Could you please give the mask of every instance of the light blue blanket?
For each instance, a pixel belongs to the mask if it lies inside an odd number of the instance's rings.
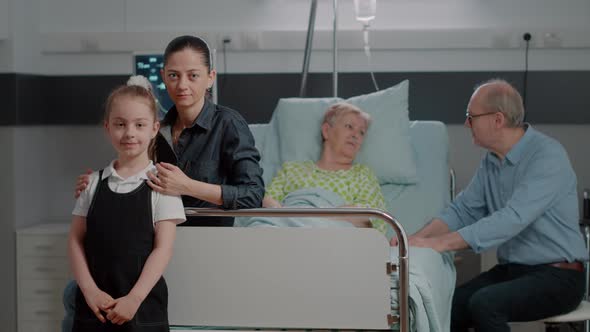
[[[250,217],[246,218],[235,218],[234,227],[312,227],[321,228],[344,227],[355,227],[351,223],[332,219],[316,217]],[[281,203],[284,207],[295,208],[332,208],[342,206],[346,204],[343,198],[334,192],[326,190],[322,188],[308,188],[298,190],[290,193],[285,197]]]
[[[441,254],[431,249],[410,247],[410,323],[412,331],[425,332],[437,332],[450,331],[450,311],[455,284],[455,270],[452,253]],[[351,223],[324,218],[296,217],[252,217],[250,218],[236,218],[234,227],[354,227]],[[296,190],[287,195],[281,204],[286,207],[317,208],[331,208],[347,204],[340,196],[332,192],[319,188]],[[392,308],[398,307],[397,274],[392,274]],[[391,259],[397,262],[398,248],[394,246],[391,250]]]
[[[410,323],[411,331],[426,332],[441,332],[450,330],[450,316],[452,300],[455,286],[456,276],[452,253],[439,253],[432,249],[428,248],[410,247],[409,254],[409,265]],[[392,274],[392,307],[398,307],[397,274]],[[398,247],[392,247],[390,255],[393,262],[398,260]]]

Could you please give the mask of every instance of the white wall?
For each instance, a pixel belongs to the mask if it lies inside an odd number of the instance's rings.
[[[12,48],[10,47],[12,35],[11,4],[11,0],[0,0],[0,73],[4,72],[8,72],[12,71],[13,67],[12,62]]]
[[[9,23],[8,19],[9,17],[8,12],[9,14],[8,0],[0,0],[0,41],[7,39],[9,34]]]
[[[37,73],[41,72],[42,66],[42,56],[37,47],[40,42],[39,16],[40,17],[38,0],[29,0],[23,1],[9,0],[11,3],[11,33],[9,40],[11,44],[12,58],[12,66],[15,72],[30,73]],[[25,68],[28,70],[19,70]]]
[[[81,0],[0,0],[8,3],[12,20],[7,40],[13,43],[16,56],[9,69],[21,73],[72,74],[118,74],[131,72],[131,53],[135,51],[162,51],[168,39],[180,33],[199,33],[220,50],[223,37],[231,37],[232,41],[228,46],[228,69],[232,72],[296,72],[301,70],[310,3],[306,0],[179,0],[161,1],[149,0],[103,1]],[[378,2],[378,13],[373,25],[371,38],[374,51],[374,66],[377,71],[470,70],[521,70],[524,66],[522,33],[532,32],[530,66],[531,70],[589,69],[590,47],[590,2],[583,0],[569,0],[566,4],[549,0],[490,1],[456,0],[445,1],[433,0],[383,0]],[[351,0],[340,0],[339,5],[339,46],[342,51],[339,63],[340,71],[366,71],[366,62],[361,51],[360,24],[354,20]],[[332,1],[325,0],[318,3],[314,49],[311,65],[313,71],[331,71]]]
[[[70,222],[74,202],[73,190],[77,176],[89,168],[95,170],[106,166],[113,159],[114,154],[108,141],[104,136],[102,126],[32,126],[14,128],[14,170],[15,180],[18,184],[14,190],[15,205],[16,209],[15,216],[17,227],[34,224],[41,222]]]

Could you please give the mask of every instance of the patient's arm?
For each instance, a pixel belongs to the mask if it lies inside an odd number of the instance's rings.
[[[348,216],[350,217],[334,217],[334,219],[342,220],[347,221],[351,223],[356,227],[365,228],[372,228],[369,217],[357,216],[359,217],[352,216]],[[345,205],[339,207],[346,208],[357,208],[361,206],[358,206],[353,204],[351,205]]]
[[[371,228],[372,226],[369,219],[365,217],[349,217],[345,218],[338,218],[341,220],[345,220],[349,222],[355,226],[355,227],[364,228]]]
[[[265,192],[265,196],[263,199],[262,206],[265,208],[275,208],[282,207],[280,201],[282,201],[288,193],[284,189],[287,182],[288,176],[288,171],[285,167],[286,163],[283,166],[272,179],[270,185],[266,188]]]
[[[265,196],[263,200],[262,205],[265,208],[278,208],[282,207],[281,203],[273,198],[269,196]]]

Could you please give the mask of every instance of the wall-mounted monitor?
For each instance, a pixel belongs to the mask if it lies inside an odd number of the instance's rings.
[[[173,103],[168,95],[159,70],[163,68],[163,55],[155,53],[138,53],[133,55],[134,74],[144,76],[151,82],[157,101],[159,109],[159,118],[162,119],[173,105]]]

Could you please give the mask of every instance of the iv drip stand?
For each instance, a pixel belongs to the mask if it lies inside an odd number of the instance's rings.
[[[311,49],[313,40],[313,34],[315,26],[315,22],[317,5],[317,0],[312,0],[311,4],[309,20],[307,34],[302,73],[302,77],[299,96],[304,97],[305,96],[309,67],[309,61],[311,53]],[[333,45],[332,49],[333,57],[333,71],[332,75],[333,83],[333,96],[338,97],[338,82],[337,59],[337,36],[338,0],[333,0]]]

